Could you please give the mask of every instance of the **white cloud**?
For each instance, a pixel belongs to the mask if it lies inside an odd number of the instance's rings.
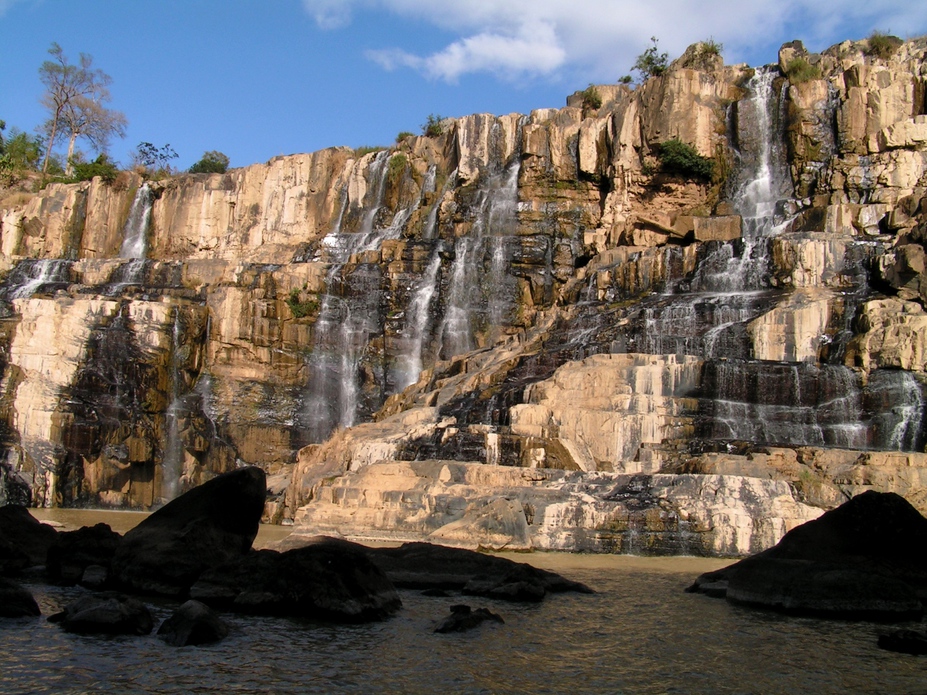
[[[927,13],[923,12],[923,0],[846,0],[829,4],[816,0],[702,0],[653,0],[646,4],[630,0],[303,0],[304,5],[322,27],[344,26],[354,14],[373,9],[428,24],[460,37],[433,53],[416,52],[415,46],[397,46],[368,52],[368,56],[386,69],[411,68],[429,77],[453,82],[466,73],[486,72],[505,79],[557,74],[566,67],[594,77],[615,79],[630,68],[635,56],[648,46],[650,35],[660,38],[660,49],[677,56],[692,42],[711,37],[725,44],[727,60],[754,59],[762,48],[765,60],[775,60],[775,50],[782,42],[800,37],[817,49],[846,38],[861,38],[876,28],[917,34],[927,31]]]

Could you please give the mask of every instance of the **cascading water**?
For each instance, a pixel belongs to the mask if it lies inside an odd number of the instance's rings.
[[[402,353],[398,360],[396,384],[399,390],[417,381],[423,365],[422,360],[424,347],[430,336],[433,300],[437,292],[443,245],[439,242],[434,248],[424,275],[412,296],[407,314],[407,319],[405,331],[407,335]]]
[[[509,257],[505,240],[514,234],[518,197],[518,178],[520,170],[520,153],[516,152],[510,163],[500,172],[490,175],[480,189],[471,234],[458,238],[455,243],[454,258],[450,271],[444,319],[439,332],[441,340],[440,356],[445,360],[473,349],[476,324],[483,322],[491,329],[497,329],[508,323],[514,303],[514,281],[508,273]]]
[[[10,274],[4,293],[10,299],[25,299],[41,291],[48,290],[49,286],[62,287],[70,283],[70,272],[73,262],[69,260],[55,259],[31,259],[21,261]]]
[[[175,308],[170,351],[170,391],[171,401],[165,413],[165,440],[161,465],[162,479],[161,492],[165,502],[174,499],[180,492],[180,486],[184,465],[184,449],[181,434],[180,422],[185,412],[183,380],[181,372],[181,341],[182,335],[181,312]]]
[[[386,227],[377,227],[376,222],[382,209],[386,188],[389,153],[385,151],[376,155],[369,163],[367,178],[369,184],[367,194],[361,203],[364,212],[356,233],[343,233],[342,226],[346,211],[344,203],[333,230],[322,240],[324,257],[331,264],[315,330],[315,341],[309,363],[309,385],[305,408],[306,431],[311,442],[324,441],[336,427],[349,427],[355,423],[360,406],[359,367],[372,335],[378,333],[381,325],[380,296],[380,267],[374,263],[350,264],[352,257],[366,252],[377,251],[385,240],[397,238],[417,205],[397,212]]]
[[[113,278],[114,286],[119,289],[125,286],[142,282],[143,278],[148,247],[148,232],[150,224],[154,196],[148,184],[144,183],[138,189],[135,196],[127,219],[123,229],[123,242],[121,246],[119,257],[129,262],[117,270],[119,278]]]

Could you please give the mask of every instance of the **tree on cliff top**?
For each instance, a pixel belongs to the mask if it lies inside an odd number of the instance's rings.
[[[653,76],[660,76],[666,71],[668,63],[668,55],[666,52],[658,53],[658,39],[655,37],[651,37],[652,46],[638,56],[631,70],[636,71],[640,74],[641,83]]]
[[[229,157],[223,153],[218,151],[207,151],[200,160],[190,167],[189,173],[225,173],[229,165]]]
[[[111,98],[108,88],[112,81],[111,77],[99,69],[92,69],[92,56],[81,52],[79,65],[70,64],[64,54],[61,46],[53,42],[48,52],[55,59],[44,61],[39,69],[40,80],[46,88],[40,102],[49,110],[50,116],[44,127],[49,139],[42,170],[46,174],[54,143],[65,134],[69,138],[68,159],[73,156],[74,144],[77,137],[85,137],[97,150],[104,150],[111,135],[124,136],[126,124],[125,116],[104,106]]]

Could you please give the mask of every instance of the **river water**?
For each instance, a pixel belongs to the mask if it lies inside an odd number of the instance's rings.
[[[511,557],[560,572],[597,590],[595,595],[567,594],[549,596],[542,604],[520,605],[474,597],[426,598],[416,591],[402,591],[403,610],[386,622],[356,626],[330,625],[300,620],[224,615],[232,631],[225,641],[211,646],[172,648],[154,637],[100,637],[69,635],[43,619],[0,620],[0,693],[762,693],[927,693],[927,659],[880,651],[876,637],[894,626],[799,618],[732,606],[723,601],[682,591],[699,573],[724,565],[727,561],[692,558],[647,558],[536,553]],[[469,633],[441,635],[432,630],[456,602],[488,608],[504,617],[505,624],[487,624]],[[46,616],[83,590],[27,582]],[[167,601],[148,600],[158,623],[178,604]],[[261,537],[265,543],[286,531],[264,528]]]

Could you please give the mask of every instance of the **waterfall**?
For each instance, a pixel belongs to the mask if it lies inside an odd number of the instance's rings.
[[[455,242],[454,259],[451,266],[444,319],[439,334],[441,338],[440,354],[444,360],[474,348],[474,332],[481,320],[488,324],[488,328],[498,329],[508,323],[514,303],[514,281],[508,272],[510,254],[506,247],[506,238],[514,235],[517,218],[518,178],[520,170],[520,154],[516,153],[509,165],[499,172],[488,176],[480,188],[476,204],[471,233]]]
[[[891,430],[888,444],[888,448],[896,450],[918,450],[923,448],[922,444],[925,415],[925,400],[922,387],[910,372],[898,372],[901,383],[900,388],[901,393],[896,406],[892,409],[892,413],[897,416],[898,422]]]
[[[21,261],[11,273],[6,285],[4,294],[10,299],[24,299],[30,297],[39,292],[48,285],[64,286],[70,283],[70,272],[73,262],[69,260],[53,259],[30,259]]]
[[[376,228],[376,221],[385,197],[389,152],[383,150],[370,161],[367,174],[369,185],[365,199],[361,201],[364,211],[357,232],[344,234],[342,227],[345,211],[343,207],[332,230],[323,240],[322,245],[331,264],[315,330],[314,346],[309,361],[309,385],[304,409],[309,439],[315,443],[326,439],[336,427],[351,427],[355,422],[360,404],[359,367],[370,338],[379,328],[380,275],[377,265],[359,264],[348,273],[348,265],[353,255],[379,250],[383,240],[399,237],[414,208],[398,211],[386,227]]]
[[[425,273],[412,296],[407,314],[406,330],[407,336],[403,353],[398,359],[398,376],[396,380],[398,389],[401,390],[417,381],[423,366],[422,357],[424,346],[428,339],[432,315],[432,302],[437,291],[443,246],[440,242],[434,248]]]
[[[127,219],[123,229],[123,241],[120,251],[119,257],[125,259],[145,259],[147,254],[147,236],[150,222],[153,200],[153,196],[148,183],[144,183],[138,189],[135,196]]]
[[[165,441],[161,465],[162,477],[161,495],[166,502],[176,498],[180,492],[180,485],[184,470],[185,453],[181,433],[181,422],[185,409],[183,394],[184,390],[183,386],[181,346],[182,330],[180,309],[175,307],[170,352],[170,372],[169,377],[171,401],[165,413]]]

